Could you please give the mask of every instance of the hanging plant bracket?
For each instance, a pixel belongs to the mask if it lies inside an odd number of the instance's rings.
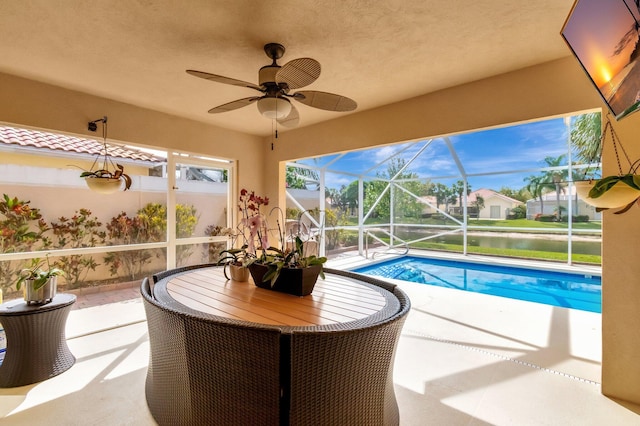
[[[131,177],[124,173],[124,166],[115,163],[112,159],[108,152],[107,137],[107,115],[102,118],[88,122],[88,130],[93,131],[97,131],[97,123],[102,123],[102,128],[103,144],[101,152],[97,155],[89,171],[85,171],[81,173],[80,177],[84,179],[90,189],[96,192],[104,194],[110,194],[119,190],[124,182],[124,191],[130,189],[132,182]],[[98,164],[100,159],[102,159],[102,165]]]

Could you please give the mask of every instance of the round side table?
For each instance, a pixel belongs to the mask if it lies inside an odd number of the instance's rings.
[[[52,302],[42,305],[29,305],[21,299],[8,301],[0,305],[0,322],[5,329],[7,347],[4,359],[0,367],[0,387],[4,388],[21,386],[39,382],[58,375],[70,368],[75,362],[75,358],[67,346],[65,333],[66,321],[72,306],[76,299],[75,294],[56,294]]]

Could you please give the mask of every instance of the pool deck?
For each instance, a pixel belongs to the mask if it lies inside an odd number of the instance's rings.
[[[510,361],[529,363],[539,368],[545,368],[595,383],[600,383],[601,339],[601,314],[573,309],[568,309],[532,302],[384,278],[397,284],[409,294],[413,309],[404,331],[408,333],[413,328],[416,334],[436,341],[465,346],[469,348],[491,348],[487,352]],[[588,266],[551,265],[547,262],[526,262],[510,259],[492,259],[491,263],[496,264],[566,272],[600,275],[600,268]],[[361,257],[345,256],[328,262],[329,267],[341,269],[352,269],[371,264],[371,260]],[[411,252],[407,255],[450,260],[487,263],[487,256],[467,256],[429,253],[426,257],[424,251]],[[562,343],[562,356],[550,349],[548,345],[559,343],[558,339],[570,338]],[[382,256],[375,261],[387,260],[393,257]]]
[[[640,406],[611,399],[601,394],[601,314],[401,281],[398,285],[410,296],[412,308],[402,331],[394,364],[394,381],[402,426],[443,425],[466,426],[495,425],[640,425]],[[8,424],[19,425],[47,424],[56,418],[56,424],[83,425],[155,425],[146,405],[144,386],[148,357],[148,344],[144,311],[138,291],[132,288],[107,293],[81,294],[67,322],[68,343],[77,360],[76,364],[63,374],[38,384],[10,389],[0,389],[0,419]],[[370,263],[366,258],[344,255],[328,261],[328,267],[348,269]],[[124,298],[117,301],[116,293]]]
[[[601,394],[601,314],[458,290],[391,279],[410,296],[412,308],[403,330],[395,365],[394,376],[401,412],[412,419],[405,424],[500,425],[563,425],[640,424],[640,407],[616,402]],[[548,262],[490,258],[492,264],[601,276],[601,268],[592,266],[552,264]],[[371,264],[372,260],[348,254],[328,261],[329,268],[352,269]],[[469,262],[487,263],[487,257],[474,255],[468,256],[410,251],[408,255]],[[379,256],[374,261],[389,260],[391,256]],[[420,424],[420,418],[429,420]]]

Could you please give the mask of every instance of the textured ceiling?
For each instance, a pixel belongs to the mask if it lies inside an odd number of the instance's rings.
[[[194,69],[254,83],[258,82],[258,68],[270,63],[262,48],[268,42],[282,43],[287,50],[279,65],[300,57],[312,57],[322,65],[321,77],[305,89],[336,93],[355,99],[359,109],[350,113],[327,112],[296,103],[300,116],[300,127],[365,110],[569,55],[569,51],[559,34],[574,0],[515,1],[511,0],[331,0],[321,1],[299,0],[102,0],[28,1],[0,0],[0,71],[256,135],[267,135],[271,132],[272,122],[259,115],[255,105],[220,114],[207,114],[209,108],[258,93],[250,89],[207,81],[186,74],[185,69]]]

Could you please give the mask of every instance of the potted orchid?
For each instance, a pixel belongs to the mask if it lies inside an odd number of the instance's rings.
[[[249,276],[249,272],[247,267],[253,256],[247,251],[247,245],[243,245],[241,248],[233,247],[240,233],[239,231],[231,228],[225,228],[221,230],[220,235],[226,235],[230,238],[232,242],[231,244],[232,248],[220,251],[219,256],[218,265],[224,265],[223,273],[224,271],[225,278],[241,282],[248,281]]]
[[[224,251],[225,258],[234,263],[240,263],[248,269],[256,285],[263,288],[267,288],[303,296],[311,293],[318,276],[324,278],[323,265],[326,261],[326,257],[318,257],[314,255],[306,255],[304,242],[299,235],[287,236],[283,227],[284,221],[281,209],[276,207],[270,211],[268,216],[261,210],[269,204],[269,198],[256,195],[254,191],[241,189],[238,206],[241,216],[234,238],[240,239],[241,247]],[[276,225],[274,229],[269,228],[267,217],[279,213],[275,221]],[[270,235],[277,235],[278,245],[270,244]]]
[[[24,299],[27,304],[45,304],[52,301],[57,292],[57,277],[64,274],[63,270],[51,266],[48,255],[45,262],[37,258],[31,260],[31,265],[27,268],[21,269],[19,278],[16,284],[16,289],[19,290],[24,283]],[[44,267],[46,262],[46,270]]]
[[[236,229],[228,228],[222,230],[220,234],[229,236],[232,248],[220,251],[220,259],[218,263],[225,266],[224,270],[225,278],[237,281],[247,281],[249,274],[248,266],[257,259],[256,250],[268,245],[267,235],[266,220],[261,211],[261,206],[268,206],[269,198],[257,196],[254,191],[242,189],[239,196],[238,207],[241,216]],[[229,269],[230,275],[226,274]],[[238,248],[237,244],[242,244]]]

